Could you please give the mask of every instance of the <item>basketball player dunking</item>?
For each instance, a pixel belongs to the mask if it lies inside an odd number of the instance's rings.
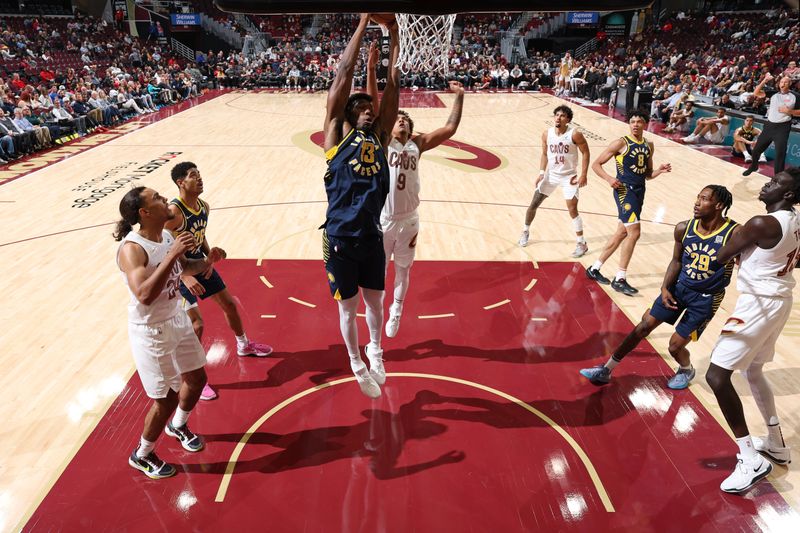
[[[528,246],[530,226],[541,203],[560,186],[568,209],[577,238],[577,245],[571,257],[579,258],[588,252],[588,246],[584,237],[582,220],[578,211],[579,189],[586,186],[590,155],[588,144],[582,133],[576,129],[570,128],[569,124],[574,116],[569,106],[563,105],[554,109],[554,126],[543,132],[539,176],[536,183],[536,190],[530,205],[527,210],[522,234],[518,242],[520,246]],[[578,176],[578,150],[581,154],[581,170]]]
[[[774,359],[776,342],[791,313],[795,282],[793,271],[800,259],[800,214],[793,206],[800,203],[800,168],[788,168],[772,178],[761,190],[758,197],[766,206],[767,214],[751,218],[718,254],[718,261],[723,262],[741,256],[736,286],[740,293],[735,308],[723,328],[711,355],[711,361],[706,378],[739,445],[738,461],[733,473],[721,483],[722,491],[740,494],[768,475],[773,467],[758,452],[782,466],[790,461],[790,451],[783,441],[772,390],[763,373],[763,366]],[[732,372],[741,370],[747,379],[757,406],[767,426],[768,434],[766,438],[750,437],[741,401],[731,381]]]
[[[166,433],[178,439],[185,450],[196,453],[204,448],[203,440],[189,429],[187,419],[198,400],[206,380],[205,370],[206,356],[186,314],[180,308],[178,287],[182,273],[195,274],[206,271],[225,254],[218,248],[210,248],[205,259],[186,259],[184,254],[196,244],[190,233],[183,233],[175,238],[163,227],[172,217],[165,198],[152,189],[139,186],[128,191],[120,203],[119,211],[122,218],[117,223],[114,239],[120,242],[117,254],[117,262],[130,293],[128,308],[128,327],[131,346],[137,370],[146,393],[153,401],[145,420],[140,443],[128,459],[129,465],[153,479],[168,477],[177,473],[174,467],[158,458],[154,451],[156,442],[166,425]],[[139,231],[132,231],[135,224],[139,225]],[[174,413],[172,421],[167,420]]]
[[[588,277],[602,284],[609,284],[609,280],[600,273],[600,269],[607,259],[621,246],[619,269],[611,285],[613,289],[627,295],[634,295],[639,291],[627,283],[626,273],[636,245],[641,233],[640,220],[645,194],[646,181],[653,179],[665,172],[671,172],[671,164],[661,164],[657,170],[653,170],[654,145],[642,136],[649,119],[647,114],[639,110],[633,110],[627,114],[631,134],[614,141],[608,147],[592,164],[592,168],[596,174],[607,181],[613,189],[614,200],[617,205],[619,222],[616,232],[609,238],[599,258],[585,271]],[[609,174],[601,166],[614,157],[616,164],[616,177]]]
[[[674,324],[680,318],[669,343],[669,353],[679,364],[678,372],[667,382],[670,389],[686,389],[696,373],[692,365],[687,347],[690,341],[698,340],[721,304],[733,270],[733,263],[720,263],[717,259],[717,253],[741,227],[734,221],[724,216],[732,204],[732,195],[724,186],[710,185],[700,191],[694,206],[694,219],[678,223],[674,230],[673,257],[664,276],[660,294],[640,322],[613,352],[608,361],[603,365],[581,370],[581,374],[596,384],[609,383],[613,369],[655,329],[664,322]]]
[[[379,397],[386,379],[381,344],[385,271],[385,260],[380,217],[389,188],[389,168],[385,149],[398,113],[399,93],[399,70],[391,68],[378,115],[374,114],[372,97],[365,93],[349,94],[360,45],[370,18],[370,14],[362,14],[359,24],[341,57],[337,72],[328,94],[326,115],[324,123],[324,146],[328,167],[324,180],[328,203],[323,234],[323,256],[331,294],[338,304],[341,331],[349,356],[351,368],[363,393],[372,398]],[[366,319],[371,339],[365,350],[370,366],[369,370],[360,355],[356,318],[359,286],[366,306]],[[380,20],[388,27],[392,44],[390,64],[396,64],[399,40],[396,21],[382,14]]]
[[[387,337],[395,337],[399,329],[403,306],[410,282],[410,270],[414,260],[419,228],[419,218],[417,210],[420,203],[419,193],[421,186],[419,172],[421,154],[438,146],[455,134],[460,123],[463,107],[464,89],[458,81],[449,81],[449,87],[456,95],[451,113],[445,125],[431,132],[414,135],[414,124],[408,112],[399,110],[388,147],[388,161],[390,172],[390,188],[381,216],[384,248],[387,263],[393,254],[395,270],[393,301],[385,328]],[[368,69],[368,90],[377,102],[377,82],[373,58]]]
[[[237,305],[217,271],[212,268],[198,275],[184,274],[181,278],[180,292],[183,297],[186,312],[190,319],[198,339],[202,339],[204,326],[197,299],[205,300],[209,298],[219,305],[229,326],[235,335],[238,355],[264,357],[272,353],[272,346],[251,341],[247,337]],[[206,236],[206,231],[210,210],[209,204],[199,198],[203,191],[203,180],[195,164],[191,162],[180,162],[172,168],[171,175],[173,181],[179,189],[179,197],[170,201],[169,208],[173,216],[166,224],[166,228],[176,234],[187,232],[193,237],[195,246],[185,254],[191,259],[202,259],[207,256],[210,249]],[[213,400],[217,395],[207,382],[201,395],[202,400]]]

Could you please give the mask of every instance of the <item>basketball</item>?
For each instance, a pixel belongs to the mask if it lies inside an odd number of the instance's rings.
[[[396,18],[394,13],[378,13],[370,15],[371,20],[377,24],[388,28],[389,27],[396,23]]]

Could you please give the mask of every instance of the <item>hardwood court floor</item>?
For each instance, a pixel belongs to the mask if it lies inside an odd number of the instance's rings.
[[[6,296],[0,314],[0,419],[6,423],[0,433],[0,531],[22,526],[126,386],[133,372],[125,324],[126,291],[113,260],[116,245],[110,235],[120,199],[134,177],[169,197],[175,193],[168,171],[177,160],[194,160],[204,177],[207,201],[213,206],[208,241],[225,248],[229,257],[245,261],[320,260],[319,224],[324,220],[323,156],[313,140],[321,127],[325,95],[228,93],[0,186],[0,288]],[[560,100],[544,94],[467,94],[462,124],[452,144],[423,156],[422,225],[417,257],[418,261],[531,262],[569,262],[573,244],[569,220],[558,193],[541,208],[533,227],[531,246],[521,250],[516,244],[538,165],[540,136]],[[764,181],[760,176],[741,177],[739,167],[650,134],[656,146],[655,163],[670,161],[674,171],[649,183],[642,237],[629,270],[631,283],[642,290],[634,299],[608,292],[608,296],[630,320],[637,320],[656,295],[671,252],[672,225],[690,216],[695,196],[704,185],[718,182],[733,190],[735,201],[730,214],[740,222],[764,210],[754,198]],[[788,445],[799,450],[800,361],[796,343],[800,332],[800,310],[795,310],[779,343],[777,359],[769,371]],[[591,252],[580,263],[590,264],[617,223],[608,185],[590,173],[590,185],[581,192],[581,207]],[[733,287],[704,336],[691,347],[699,376],[688,392],[717,420],[723,420],[702,378],[717,331],[736,301]],[[627,125],[593,111],[574,106],[575,124],[585,130],[594,157],[613,139],[627,132]],[[429,131],[445,122],[453,96],[415,94],[402,104],[410,107],[417,131]],[[795,509],[800,502],[797,467],[776,468],[769,480]],[[749,496],[756,526],[797,518],[762,504],[761,491]],[[680,440],[700,458],[733,456],[736,447],[731,440],[714,449],[702,449],[703,438]],[[444,301],[468,299],[482,288],[437,283],[434,275],[431,290],[443,291]],[[743,379],[736,379],[754,435],[765,432]],[[251,309],[245,313],[249,330],[269,335],[272,320]],[[598,341],[581,354],[586,364],[603,361],[607,348],[600,327]],[[666,325],[650,338],[653,347],[663,355],[671,331]],[[120,420],[127,427],[140,425],[140,409]],[[308,275],[296,283],[324,285],[324,276]],[[367,408],[367,401],[351,394],[353,413]],[[574,382],[575,364],[564,364],[563,380]],[[224,408],[225,388],[219,401],[202,406],[205,411]],[[723,464],[711,477],[722,480],[731,465]],[[716,479],[701,485],[717,499]],[[264,339],[281,351],[281,335]],[[334,330],[324,349],[341,342]],[[249,424],[228,428],[231,434],[244,433]],[[653,409],[628,400],[631,410]],[[616,255],[603,270],[614,273]],[[597,392],[586,384],[580,395]],[[633,363],[625,380],[635,378]],[[404,328],[423,327],[406,320]],[[482,382],[490,387],[494,378],[487,376]],[[132,469],[124,480],[136,479]],[[286,397],[273,397],[273,406]],[[205,305],[210,320],[216,315]]]

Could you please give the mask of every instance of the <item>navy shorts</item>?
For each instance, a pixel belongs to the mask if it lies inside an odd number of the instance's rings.
[[[650,310],[650,315],[659,320],[674,325],[677,319],[684,313],[676,328],[676,332],[683,338],[697,341],[710,321],[714,316],[724,297],[725,291],[714,293],[704,293],[688,288],[681,284],[675,284],[670,290],[677,303],[677,310],[668,309],[664,306],[660,296],[656,298]]]
[[[366,238],[328,236],[327,232],[323,231],[323,256],[331,294],[337,300],[346,300],[358,294],[358,287],[377,290],[384,290],[385,284],[385,254],[382,237],[377,235]]]
[[[199,298],[203,300],[224,290],[226,286],[224,282],[215,269],[214,269],[211,276],[207,279],[201,274],[195,275],[195,279],[199,281],[201,285],[205,288],[205,292]],[[181,281],[180,286],[180,292],[186,302],[185,309],[191,309],[197,305],[197,297],[191,293]]]
[[[645,186],[635,186],[623,183],[620,187],[612,190],[612,191],[618,211],[618,218],[624,224],[630,224],[639,222],[644,201],[645,193]]]

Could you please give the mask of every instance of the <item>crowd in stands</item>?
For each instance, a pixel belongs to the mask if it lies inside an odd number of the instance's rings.
[[[77,15],[73,18],[17,17],[0,18],[0,108],[0,163],[70,139],[193,96],[210,87],[269,88],[300,91],[326,91],[335,75],[338,60],[359,20],[353,15],[250,17],[253,24],[270,37],[272,46],[250,58],[239,52],[198,53],[196,62],[188,62],[153,43],[129,36],[120,25]],[[558,85],[565,93],[607,104],[616,88],[632,78],[641,92],[653,92],[652,114],[667,123],[673,111],[692,99],[763,114],[766,99],[754,96],[754,87],[766,72],[788,76],[800,84],[800,69],[797,65],[800,31],[796,12],[775,9],[768,13],[701,15],[680,13],[630,38],[611,40],[601,34],[598,49],[579,59],[548,52],[535,52],[513,64],[501,55],[499,33],[511,27],[516,14],[460,14],[449,57],[449,79],[457,79],[470,90],[535,90],[556,85],[566,64],[566,82]],[[414,72],[402,78],[405,87],[441,89],[447,85],[443,76]],[[362,87],[366,77],[366,48],[356,67],[355,83]],[[382,32],[376,28],[369,30],[366,41],[379,40]],[[236,22],[226,14],[217,13],[232,24]]]
[[[152,112],[161,106],[172,104],[195,95],[209,84],[207,78],[194,64],[188,64],[162,50],[155,44],[149,44],[120,31],[114,24],[78,15],[73,18],[11,17],[0,19],[0,109],[0,164],[116,124],[131,117]]]

